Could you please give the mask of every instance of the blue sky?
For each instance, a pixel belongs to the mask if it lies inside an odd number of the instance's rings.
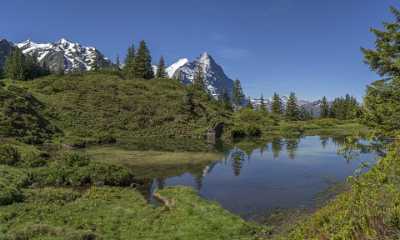
[[[164,55],[169,64],[183,57],[193,59],[206,50],[223,66],[229,77],[240,79],[247,94],[256,97],[263,93],[265,97],[272,95],[274,91],[284,94],[294,91],[302,99],[318,99],[325,95],[331,98],[349,93],[361,99],[364,93],[366,85],[379,77],[374,74],[364,65],[360,47],[373,47],[374,37],[369,31],[369,27],[381,27],[381,21],[392,19],[388,9],[390,5],[399,6],[395,0],[268,0],[199,0],[154,0],[150,1],[122,0],[71,0],[65,1],[43,0],[28,1],[22,0],[2,1],[0,20],[0,36],[16,42],[30,38],[34,41],[55,41],[62,37],[98,48],[107,56],[113,60],[117,54],[124,56],[127,47],[133,41],[137,42],[143,38],[147,41],[156,63],[160,55]]]

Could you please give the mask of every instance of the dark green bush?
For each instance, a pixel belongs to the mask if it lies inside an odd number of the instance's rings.
[[[72,153],[55,162],[48,167],[36,169],[33,170],[33,181],[41,185],[54,186],[80,186],[97,185],[120,186],[128,186],[135,182],[134,176],[131,171],[124,167],[95,162],[91,162],[88,156],[77,153]]]
[[[9,144],[2,144],[4,145],[0,145],[0,164],[14,166],[12,165],[17,165],[21,160],[21,156],[17,148]]]
[[[1,179],[0,180],[0,206],[5,205],[11,204],[15,202],[19,202],[23,200],[23,195],[19,188],[12,184],[11,184],[8,182]]]

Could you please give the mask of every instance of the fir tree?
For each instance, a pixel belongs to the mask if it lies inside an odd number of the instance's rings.
[[[306,121],[312,119],[312,116],[310,112],[308,111],[307,110],[304,106],[301,106],[299,112],[299,120]]]
[[[240,80],[238,79],[237,78],[234,82],[232,94],[232,98],[233,102],[236,106],[240,106],[242,103],[245,97],[245,95],[244,95]]]
[[[200,90],[204,91],[205,90],[205,86],[204,73],[203,66],[200,64],[198,64],[198,65],[195,72],[194,76],[193,83],[194,88]]]
[[[384,23],[384,30],[373,29],[371,30],[374,34],[376,38],[375,45],[375,49],[362,49],[364,55],[365,61],[373,71],[377,73],[385,79],[375,82],[367,87],[367,93],[364,99],[364,122],[369,126],[375,129],[379,135],[395,135],[400,128],[400,98],[398,97],[400,94],[400,66],[399,62],[400,50],[399,32],[400,28],[400,11],[392,6],[391,11],[395,18],[393,22],[388,23]]]
[[[320,110],[320,118],[328,118],[329,116],[329,104],[326,97],[324,96],[321,101]]]
[[[272,113],[276,114],[277,115],[281,115],[283,112],[283,105],[282,101],[280,97],[277,93],[274,93],[274,95],[272,101],[271,109]]]
[[[224,108],[228,110],[232,110],[232,106],[230,98],[228,93],[225,87],[222,91],[221,96],[220,94],[219,100],[221,104]]]
[[[261,94],[260,101],[260,111],[265,113],[268,112],[268,108],[267,104],[266,104],[264,99],[263,94]]]
[[[139,45],[139,46],[134,62],[134,74],[136,78],[150,79],[154,78],[154,74],[151,62],[151,57],[150,52],[146,45],[145,41],[142,40]]]
[[[250,96],[247,100],[247,103],[246,108],[253,109],[254,109],[254,107],[252,103]]]
[[[120,62],[120,58],[118,54],[117,53],[116,60],[116,70],[120,70],[120,66],[121,66]]]
[[[133,78],[136,76],[135,73],[135,60],[136,54],[134,45],[132,44],[133,45],[128,48],[125,60],[125,65],[123,69],[124,73],[127,78]]]
[[[27,70],[25,64],[25,59],[23,54],[22,51],[17,48],[15,48],[7,58],[5,64],[5,73],[8,78],[15,80],[26,80],[27,78]]]
[[[299,119],[299,108],[297,104],[297,99],[294,92],[291,92],[286,107],[286,115],[287,119],[294,121]]]
[[[156,75],[156,78],[167,78],[166,68],[165,63],[163,56],[161,56],[159,62]]]

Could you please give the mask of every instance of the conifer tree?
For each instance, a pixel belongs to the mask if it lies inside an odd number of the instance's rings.
[[[299,108],[297,104],[297,99],[294,92],[292,92],[289,97],[286,108],[286,115],[287,119],[294,121],[299,119]]]
[[[127,78],[133,78],[136,76],[135,73],[135,61],[136,53],[134,45],[132,44],[133,45],[128,48],[125,60],[125,65],[123,69],[124,73]]]
[[[324,96],[321,101],[320,110],[320,118],[328,118],[329,116],[329,104],[326,97]]]
[[[225,87],[222,91],[222,93],[219,98],[219,100],[221,104],[224,108],[228,110],[232,110],[232,106],[230,98],[228,93]]]
[[[195,72],[194,76],[193,83],[194,88],[200,90],[204,91],[205,90],[205,86],[204,73],[203,66],[200,64],[198,64],[198,65]]]
[[[167,78],[166,68],[165,63],[163,56],[161,56],[159,62],[156,75],[156,78]]]
[[[142,40],[139,45],[139,47],[135,58],[134,65],[134,74],[136,78],[150,79],[154,78],[154,74],[151,62],[152,60],[149,49],[148,48],[145,42],[145,41]]]
[[[8,78],[15,80],[26,80],[28,77],[28,73],[25,61],[25,58],[21,50],[17,48],[15,48],[11,53],[11,55],[7,57],[5,65],[5,73]]]
[[[264,113],[268,112],[268,108],[266,103],[265,102],[263,95],[264,94],[261,94],[260,101],[260,111],[264,112]]]
[[[251,101],[251,100],[250,96],[247,101],[247,103],[246,108],[253,109],[254,109],[253,105]]]
[[[117,53],[116,60],[116,70],[120,70],[121,63],[120,62],[120,58],[118,54]]]
[[[399,32],[400,28],[400,11],[392,6],[391,11],[395,17],[394,21],[384,23],[384,30],[373,29],[371,30],[374,34],[376,38],[375,45],[375,49],[367,49],[361,48],[364,54],[365,62],[369,65],[372,70],[385,79],[372,83],[367,89],[367,93],[364,99],[364,122],[369,126],[375,129],[379,135],[388,135],[393,136],[400,128],[400,98],[398,97],[400,94],[400,66],[399,62],[400,50]]]
[[[283,112],[283,105],[282,101],[280,97],[277,93],[274,93],[274,95],[272,101],[271,109],[272,113],[276,114],[277,115],[281,115]]]
[[[242,103],[245,97],[245,95],[244,95],[240,80],[238,79],[237,78],[234,82],[232,93],[232,98],[233,102],[236,106],[240,106]]]

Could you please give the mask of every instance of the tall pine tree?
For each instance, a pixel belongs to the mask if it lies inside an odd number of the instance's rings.
[[[234,81],[232,93],[232,98],[233,102],[236,106],[240,106],[243,102],[245,98],[245,95],[244,95],[240,80],[238,79],[237,79]]]
[[[261,94],[260,101],[260,111],[266,113],[268,112],[268,108],[267,104],[266,104],[264,99],[263,94]]]
[[[203,66],[200,64],[198,64],[194,75],[193,84],[194,88],[200,90],[204,91],[205,90],[205,86],[204,73]]]
[[[299,120],[299,108],[297,103],[297,99],[294,92],[291,92],[287,102],[286,109],[286,118],[293,121]]]
[[[159,62],[157,69],[156,78],[167,78],[167,75],[165,63],[163,56],[161,56]]]
[[[136,53],[135,48],[133,43],[128,49],[127,52],[125,60],[125,64],[123,70],[124,73],[127,78],[133,78],[136,76],[135,73],[135,61]]]
[[[362,49],[364,54],[365,62],[369,65],[372,70],[385,79],[372,83],[367,89],[367,93],[364,99],[364,122],[369,126],[375,129],[379,135],[395,135],[400,128],[400,97],[400,66],[399,62],[400,50],[400,43],[399,39],[400,33],[400,11],[392,6],[391,11],[395,18],[393,22],[388,23],[384,23],[384,30],[373,29],[371,30],[374,34],[376,38],[375,43],[375,49]]]
[[[283,105],[282,101],[280,97],[277,93],[274,93],[274,95],[272,101],[271,109],[272,113],[277,114],[275,115],[279,115],[283,114]]]
[[[324,96],[321,101],[320,110],[320,118],[328,118],[329,116],[329,104],[326,97]]]
[[[136,78],[150,79],[154,78],[154,74],[151,62],[152,60],[149,49],[148,48],[145,42],[145,41],[142,40],[139,45],[139,47],[135,58],[134,65],[134,74]]]

